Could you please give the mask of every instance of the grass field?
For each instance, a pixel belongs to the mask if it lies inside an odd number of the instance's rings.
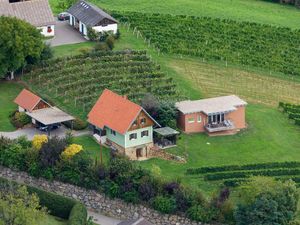
[[[299,161],[300,157],[299,153],[300,145],[299,139],[300,129],[293,124],[280,112],[272,108],[259,105],[249,105],[247,108],[246,120],[247,118],[248,128],[234,136],[210,137],[205,134],[181,135],[178,143],[178,147],[168,150],[172,153],[188,157],[188,164],[179,164],[158,159],[152,159],[138,163],[143,167],[151,169],[153,164],[157,165],[161,168],[163,177],[180,177],[184,183],[192,185],[200,188],[207,192],[212,192],[218,183],[214,182],[205,182],[199,176],[193,177],[184,175],[187,168],[207,166],[229,165],[234,164],[244,164],[264,162],[291,161]]]
[[[39,225],[67,225],[68,223],[67,221],[60,218],[55,217],[50,215],[47,215],[43,221],[42,219],[39,223]]]
[[[16,104],[12,102],[17,96],[22,89],[21,85],[11,82],[0,82],[0,131],[11,131],[15,130],[15,127],[10,123],[8,115],[17,108]]]
[[[164,0],[166,1],[154,0],[150,1],[146,0],[91,0],[97,5],[109,11],[113,10],[126,11],[131,11],[155,13],[180,14],[188,15],[213,17],[247,21],[283,26],[294,28],[300,28],[300,10],[299,10],[292,6],[281,5],[259,0],[213,0],[215,1],[207,0]],[[53,9],[54,13],[58,13],[60,11],[57,7],[57,0],[50,0],[50,3]]]
[[[54,53],[54,57],[62,57],[67,56],[80,54],[82,50],[83,51],[88,50],[92,48],[95,44],[94,42],[82,42],[84,43],[72,44],[59,46],[53,47]]]

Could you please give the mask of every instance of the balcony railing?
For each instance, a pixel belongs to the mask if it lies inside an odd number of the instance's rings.
[[[205,127],[208,132],[214,132],[230,130],[234,129],[235,127],[232,121],[228,120],[224,120],[223,122],[217,123],[213,123],[213,122],[209,124],[208,123]]]

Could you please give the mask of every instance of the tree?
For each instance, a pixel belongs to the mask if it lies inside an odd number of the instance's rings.
[[[42,167],[46,168],[47,167],[54,166],[56,163],[58,159],[59,161],[62,152],[64,151],[67,145],[66,141],[65,139],[61,139],[57,137],[52,137],[52,138],[47,141],[49,142],[44,143],[41,148],[40,151],[40,162],[42,166]]]
[[[34,61],[40,58],[40,56],[45,46],[43,42],[42,36],[39,31],[33,26],[26,22],[16,18],[11,17],[7,17],[1,16],[0,19],[0,77],[5,77],[7,73],[10,73],[12,79],[14,79],[14,72],[22,67],[26,64],[27,60]]]
[[[25,186],[21,186],[17,187],[12,185],[0,191],[0,224],[11,225],[38,225],[43,218],[46,214],[46,209],[40,207],[38,197],[34,194],[29,194]]]
[[[286,225],[295,219],[295,214],[297,210],[297,205],[299,197],[296,187],[295,183],[291,181],[282,182],[280,181],[276,181],[272,178],[260,177],[254,177],[248,182],[243,185],[239,188],[239,199],[235,213],[235,218],[238,225],[264,225],[271,224]]]
[[[57,5],[60,10],[63,11],[67,10],[68,9],[74,4],[78,1],[76,0],[59,0]]]

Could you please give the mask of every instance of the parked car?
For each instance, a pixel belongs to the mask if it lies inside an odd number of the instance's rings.
[[[63,13],[59,13],[58,16],[58,20],[62,21],[69,20],[70,19],[70,15],[66,12],[61,12]]]
[[[52,130],[58,129],[61,125],[62,124],[56,124],[49,126],[41,124],[38,128],[40,131],[47,132],[49,129]]]

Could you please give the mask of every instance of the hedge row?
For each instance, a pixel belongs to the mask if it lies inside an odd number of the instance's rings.
[[[24,185],[27,189],[30,194],[35,194],[39,197],[40,205],[46,207],[49,211],[51,215],[61,218],[68,219],[68,225],[86,225],[87,217],[87,210],[83,204],[79,202],[51,192],[47,192],[38,188],[32,187],[33,186]],[[20,185],[19,183],[0,177],[0,189],[4,189],[11,185],[15,186]]]
[[[220,173],[208,174],[204,176],[204,179],[209,181],[220,180],[235,178],[247,178],[251,176],[275,176],[294,175],[299,175],[300,173],[300,169],[281,169],[269,170],[270,169],[266,170],[246,171],[240,171],[228,172]]]
[[[283,168],[296,168],[300,167],[300,162],[294,162],[296,161],[292,162],[281,162],[261,163],[256,164],[236,165],[229,165],[213,167],[209,167],[191,168],[187,169],[186,173],[190,175],[198,174],[211,173],[227,171],[231,171],[248,170],[268,169]]]

